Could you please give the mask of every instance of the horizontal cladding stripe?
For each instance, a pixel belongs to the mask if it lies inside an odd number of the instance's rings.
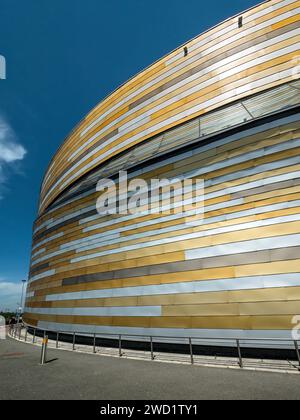
[[[84,308],[99,307],[111,307],[146,306],[190,305],[217,304],[234,303],[248,303],[271,302],[287,302],[300,300],[300,287],[280,287],[282,288],[244,290],[211,292],[176,294],[148,296],[120,297],[78,300],[58,301],[53,301],[49,302],[43,301],[28,301],[26,305],[30,308],[69,308],[80,307]]]
[[[164,274],[178,272],[187,272],[197,270],[230,266],[237,266],[245,264],[254,264],[268,262],[283,261],[296,259],[300,254],[300,247],[290,243],[294,242],[292,236],[287,242],[287,238],[274,238],[274,241],[281,240],[270,248],[261,250],[249,251],[245,252],[245,244],[243,249],[239,248],[239,252],[235,252],[235,254],[231,254],[227,248],[223,249],[223,253],[212,257],[207,257],[201,254],[198,258],[187,258],[189,261],[183,261],[129,269],[85,275],[68,278],[62,281],[62,286],[67,286],[91,283],[116,279],[123,279],[151,275]],[[231,250],[234,245],[234,243],[230,245]],[[261,246],[258,239],[258,247]],[[291,245],[286,245],[288,241]],[[236,248],[239,246],[236,243]]]
[[[47,309],[25,308],[25,312],[29,314],[60,315],[71,315],[76,316],[80,315],[85,316],[128,316],[132,317],[149,316],[161,316],[162,314],[161,307],[157,306],[150,306],[144,307],[138,306],[140,307],[120,307],[100,308],[102,307],[94,308],[80,308],[62,309],[64,308],[56,309]]]
[[[265,239],[256,239],[251,241],[247,241],[231,243],[227,244],[208,247],[191,250],[185,252],[186,259],[190,260],[202,258],[207,258],[221,256],[235,254],[242,254],[248,252],[252,252],[264,250],[270,250],[282,248],[286,248],[300,245],[300,234],[298,235],[290,235],[278,237],[269,238]],[[288,250],[286,252],[288,255]],[[245,260],[247,261],[247,257]]]
[[[228,316],[253,316],[272,315],[276,316],[287,315],[294,315],[298,313],[300,301],[295,301],[291,302],[271,302],[249,303],[236,303],[214,304],[192,305],[171,305],[162,307],[162,317],[175,316],[217,316],[221,315]]]
[[[244,277],[221,280],[200,281],[190,282],[180,282],[172,284],[163,284],[151,286],[126,287],[120,288],[97,290],[68,293],[54,294],[46,296],[46,302],[59,301],[75,300],[134,296],[165,295],[179,293],[189,293],[212,292],[225,291],[258,289],[300,286],[300,278],[299,273],[293,273],[291,274],[285,274],[266,276],[260,276]]]
[[[281,302],[240,303],[233,303],[185,305],[185,304],[176,305],[150,306],[145,307],[141,306],[135,307],[96,307],[74,308],[25,308],[25,312],[29,314],[51,315],[84,316],[90,317],[93,316],[131,316],[129,317],[160,316],[166,317],[179,316],[243,316],[247,315],[251,316],[270,315],[274,315],[278,316],[285,315],[294,315],[299,308],[300,301]]]
[[[34,276],[29,279],[29,283],[30,283],[37,280],[51,276],[55,274],[56,272],[56,270],[49,270],[47,271],[42,273]]]
[[[176,327],[187,328],[212,328],[257,329],[290,329],[292,325],[293,315],[269,316],[216,316],[204,317],[206,316],[192,317],[188,316],[184,317],[95,317],[74,316],[60,315],[38,315],[25,313],[25,320],[28,315],[33,319],[36,319],[41,321],[69,323],[79,324],[83,323],[90,324],[108,326],[142,327],[147,328],[155,327],[160,328],[172,328]]]

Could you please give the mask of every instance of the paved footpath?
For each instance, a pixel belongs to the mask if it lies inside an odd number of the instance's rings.
[[[295,374],[254,372],[173,364],[114,358],[102,356],[68,352],[52,349],[48,350],[48,359],[53,361],[43,366],[39,366],[40,348],[27,344],[8,339],[0,341],[0,400],[9,399],[60,399],[127,400],[168,400],[245,399],[273,399],[300,400],[300,374]]]

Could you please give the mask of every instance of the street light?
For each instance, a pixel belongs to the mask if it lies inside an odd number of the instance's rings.
[[[22,287],[21,302],[19,307],[18,310],[17,323],[19,324],[21,314],[23,311],[23,301],[25,285],[27,280],[23,279],[22,282]]]

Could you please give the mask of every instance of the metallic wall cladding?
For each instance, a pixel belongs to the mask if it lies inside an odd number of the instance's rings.
[[[174,51],[130,80],[109,96],[87,115],[69,136],[53,159],[45,176],[41,191],[40,214],[67,187],[83,175],[100,164],[132,146],[181,123],[242,98],[293,79],[294,58],[299,54],[300,28],[299,26],[300,2],[289,0],[272,0],[243,13],[243,27],[239,28],[238,17],[234,17],[187,43],[188,55],[183,54],[183,47]]]
[[[269,346],[277,347],[276,339],[292,339],[293,318],[300,314],[300,146],[299,75],[295,61],[300,52],[300,1],[284,0],[271,0],[243,13],[243,28],[238,28],[238,17],[233,18],[187,43],[188,56],[181,47],[133,78],[100,103],[72,132],[51,162],[42,185],[39,217],[34,224],[30,275],[24,319],[30,325],[57,331],[74,331],[89,334],[127,334],[132,336],[165,336],[167,341],[183,340],[187,337],[209,338],[212,344],[220,344],[216,338],[224,338],[229,346],[232,338],[273,339]],[[96,182],[104,175],[114,176],[120,169],[127,169],[129,178],[203,178],[205,186],[205,210],[203,223],[193,227],[181,214],[164,214],[99,216],[96,211]]]

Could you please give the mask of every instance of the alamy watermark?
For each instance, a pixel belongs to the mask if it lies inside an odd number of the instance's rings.
[[[117,180],[107,179],[100,179],[95,190],[100,193],[96,205],[98,214],[102,216],[113,215],[135,215],[140,216],[157,215],[161,215],[165,216],[170,215],[186,217],[186,223],[198,224],[203,220],[204,214],[204,180],[200,179],[177,178],[171,179],[161,179],[153,178],[148,180],[137,178],[130,178],[126,171],[121,171]]]
[[[5,80],[6,78],[6,60],[4,56],[0,55],[0,80]]]
[[[6,339],[6,322],[4,317],[2,316],[0,316],[0,340],[5,339]]]

